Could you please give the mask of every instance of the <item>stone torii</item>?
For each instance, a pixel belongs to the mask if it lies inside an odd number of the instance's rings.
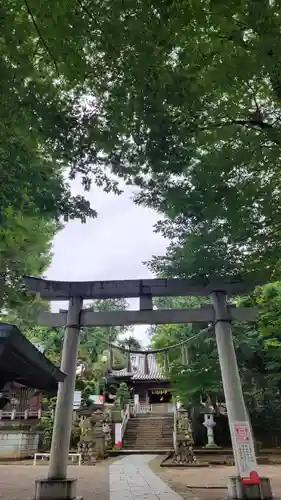
[[[67,479],[67,465],[72,422],[72,413],[76,374],[76,367],[80,328],[90,326],[112,326],[144,324],[214,323],[223,384],[234,456],[238,476],[230,478],[229,490],[230,498],[253,498],[257,499],[272,498],[269,479],[258,476],[256,459],[250,422],[243,395],[231,330],[231,321],[256,322],[257,314],[255,309],[227,305],[227,296],[235,296],[249,294],[259,283],[243,281],[234,278],[210,280],[200,285],[191,280],[167,279],[77,282],[61,282],[26,276],[23,281],[29,291],[38,293],[44,299],[50,301],[69,301],[68,311],[57,313],[44,312],[37,319],[42,326],[57,327],[65,327],[65,335],[62,355],[61,370],[67,375],[64,382],[59,384],[48,474],[46,479],[36,481],[35,496],[36,500],[52,499],[57,500],[72,500],[76,498],[76,479]],[[153,310],[153,298],[164,296],[211,296],[211,305],[200,308]],[[139,298],[139,310],[127,311],[92,312],[83,309],[83,300],[106,299],[111,298]]]

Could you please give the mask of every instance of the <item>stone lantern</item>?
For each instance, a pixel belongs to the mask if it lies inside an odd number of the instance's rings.
[[[216,426],[216,422],[214,420],[214,412],[212,408],[210,407],[206,407],[204,411],[204,420],[203,424],[204,426],[207,430],[207,437],[208,441],[206,447],[207,448],[218,448],[214,440],[214,427]]]

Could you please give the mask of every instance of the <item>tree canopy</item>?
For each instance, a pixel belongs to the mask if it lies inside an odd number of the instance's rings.
[[[44,158],[68,163],[73,173],[80,172],[87,187],[93,174],[95,181],[107,189],[117,187],[109,181],[106,169],[144,188],[137,200],[163,212],[169,218],[158,228],[172,239],[166,260],[160,263],[166,273],[183,276],[194,276],[194,267],[203,275],[222,274],[260,275],[264,280],[273,275],[279,261],[280,231],[280,74],[281,70],[280,41],[280,4],[276,1],[251,0],[238,2],[176,1],[127,1],[122,2],[82,0],[47,2],[25,0],[18,9],[10,1],[2,8],[6,25],[2,36],[4,53],[3,66],[11,82],[15,71],[26,76],[15,80],[9,91],[15,94],[19,110],[28,102],[29,110],[23,123],[34,131],[30,138],[38,133],[48,148]],[[8,94],[5,86],[1,96]],[[7,98],[6,103],[16,102]]]
[[[94,216],[95,212],[91,209],[87,200],[81,196],[72,196],[69,185],[66,180],[66,168],[70,168],[67,161],[72,151],[67,147],[70,125],[68,113],[69,100],[64,101],[56,87],[56,76],[54,71],[50,71],[47,63],[42,58],[42,51],[27,2],[16,5],[9,0],[1,5],[0,64],[2,76],[0,86],[0,170],[1,189],[0,200],[0,223],[5,222],[7,210],[26,215],[35,214],[57,218],[61,217],[70,218],[79,217],[83,222],[87,216]],[[63,151],[62,142],[65,147]]]
[[[53,236],[61,226],[56,222],[50,219],[38,216],[25,216],[19,213],[10,211],[6,216],[0,227],[0,311],[16,309],[19,315],[18,307],[25,307],[25,315],[28,314],[27,302],[30,301],[34,311],[34,305],[37,299],[32,298],[23,291],[22,283],[21,279],[23,274],[40,275],[48,268],[52,256],[51,249]]]

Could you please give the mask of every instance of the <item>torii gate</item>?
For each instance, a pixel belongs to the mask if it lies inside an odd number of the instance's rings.
[[[64,382],[59,384],[52,440],[48,478],[36,482],[36,500],[48,498],[56,500],[67,500],[76,498],[76,479],[67,479],[67,465],[72,422],[72,411],[75,386],[77,357],[80,327],[95,326],[115,326],[139,324],[172,324],[204,322],[214,324],[223,384],[234,456],[238,475],[230,479],[230,498],[271,498],[271,490],[269,480],[258,476],[256,459],[250,422],[243,395],[232,336],[231,320],[253,322],[257,321],[257,312],[252,308],[227,306],[227,296],[235,296],[249,294],[258,283],[233,279],[209,280],[202,284],[195,284],[192,280],[167,279],[78,282],[60,282],[25,276],[24,282],[28,290],[40,294],[43,299],[51,301],[69,300],[69,307],[67,312],[54,313],[44,312],[38,318],[39,323],[44,326],[66,328],[62,356],[61,369],[67,376]],[[153,297],[165,296],[210,296],[212,305],[200,308],[168,310],[153,310]],[[127,311],[94,312],[82,310],[83,300],[106,299],[111,298],[140,298],[139,310]]]

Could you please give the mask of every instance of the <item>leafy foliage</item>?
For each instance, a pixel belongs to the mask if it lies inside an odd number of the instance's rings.
[[[123,347],[129,350],[141,350],[142,348],[142,347],[140,343],[135,337],[131,336],[130,336],[126,338],[118,341],[119,346]]]
[[[0,311],[4,308],[12,309],[17,306],[26,304],[31,301],[34,305],[37,299],[32,299],[23,292],[21,280],[23,274],[40,275],[46,270],[50,263],[52,254],[51,249],[52,239],[54,235],[61,226],[51,220],[37,216],[31,217],[9,211],[6,215],[5,220],[0,228]]]
[[[130,393],[127,385],[125,382],[121,382],[121,383],[117,391],[116,398],[117,402],[119,403],[122,410],[124,410],[129,402],[130,397]]]
[[[74,81],[70,89],[66,84],[66,77],[77,75],[83,59],[74,48],[84,51],[82,44],[74,36],[72,45],[72,36],[74,29],[82,27],[71,5],[66,2],[56,2],[50,6],[43,2],[24,1],[17,5],[9,0],[1,6],[1,35],[0,39],[1,55],[0,63],[2,77],[0,86],[1,94],[0,157],[1,173],[0,220],[5,217],[5,210],[9,209],[26,214],[37,213],[57,218],[62,215],[66,218],[78,217],[83,221],[89,216],[95,216],[95,212],[90,208],[89,203],[83,196],[71,196],[70,187],[65,178],[65,169],[82,160],[80,142],[81,115],[85,107],[82,103],[78,104]],[[97,184],[104,184],[104,175],[100,171],[96,178]],[[116,184],[107,179],[105,189],[115,188]],[[54,43],[57,47],[48,46]],[[85,181],[84,187],[89,188]],[[68,57],[72,51],[72,57]]]
[[[73,172],[80,171],[87,186],[92,172],[97,181],[109,188],[106,169],[109,165],[114,173],[145,188],[137,200],[163,212],[168,218],[158,229],[173,238],[165,263],[165,270],[178,275],[194,276],[195,267],[202,275],[233,274],[271,276],[279,257],[280,211],[280,67],[280,4],[276,2],[232,2],[183,1],[156,1],[124,2],[77,0],[72,3],[66,1],[51,3],[26,0],[18,10],[9,1],[5,13],[4,47],[9,57],[4,59],[7,75],[15,65],[27,78],[15,81],[18,100],[28,101],[31,110],[23,122],[26,128],[37,119],[34,135],[42,137],[42,130],[37,128],[46,112],[43,143],[47,135],[48,153],[55,159],[67,159]],[[10,27],[12,23],[18,44],[16,51],[11,42]],[[38,74],[45,76],[38,84]]]
[[[117,182],[109,180],[108,170],[143,189],[137,198],[138,202],[152,206],[168,217],[157,228],[172,241],[165,260],[152,262],[155,270],[178,276],[205,276],[226,274],[275,279],[280,247],[280,101],[281,95],[280,6],[279,2],[232,2],[183,1],[127,1],[122,2],[79,0],[48,3],[36,0],[25,0],[19,7],[8,1],[0,9],[4,21],[1,36],[2,67],[5,77],[1,85],[3,142],[8,138],[13,156],[3,158],[3,165],[9,165],[10,179],[2,205],[6,207],[16,200],[18,210],[23,208],[26,194],[39,209],[55,213],[76,213],[85,209],[84,200],[70,200],[67,186],[61,184],[62,166],[69,165],[72,174],[81,173],[85,187],[89,188],[92,176],[98,185],[118,191]],[[39,175],[45,179],[46,198],[38,200]],[[16,166],[20,163],[21,167],[20,193]],[[26,177],[26,165],[31,165]]]
[[[34,429],[38,431],[42,434],[42,451],[49,452],[51,448],[52,435],[54,422],[53,416],[47,413],[43,414],[39,422]],[[77,445],[80,438],[81,430],[79,424],[79,419],[75,419],[72,423],[71,435],[70,442],[70,450],[77,449]],[[49,402],[47,402],[48,406],[49,408]]]
[[[237,358],[244,394],[251,412],[257,414],[270,403],[274,406],[277,399],[280,399],[281,381],[280,343],[277,343],[276,314],[281,295],[280,283],[275,283],[258,288],[252,296],[238,301],[244,305],[254,305],[259,308],[260,316],[258,327],[237,323],[233,324],[233,335]],[[187,365],[183,365],[180,349],[176,349],[169,354],[170,367],[170,376],[173,389],[176,395],[186,404],[197,405],[201,399],[211,401],[215,408],[218,402],[224,400],[215,334],[209,332],[204,335],[200,335],[189,343],[189,360]],[[196,332],[192,325],[162,325],[157,327],[152,339],[152,345],[157,348],[171,345],[194,336]],[[177,307],[185,307],[190,307],[190,298],[168,299]],[[193,298],[191,302],[195,303],[197,299]]]

